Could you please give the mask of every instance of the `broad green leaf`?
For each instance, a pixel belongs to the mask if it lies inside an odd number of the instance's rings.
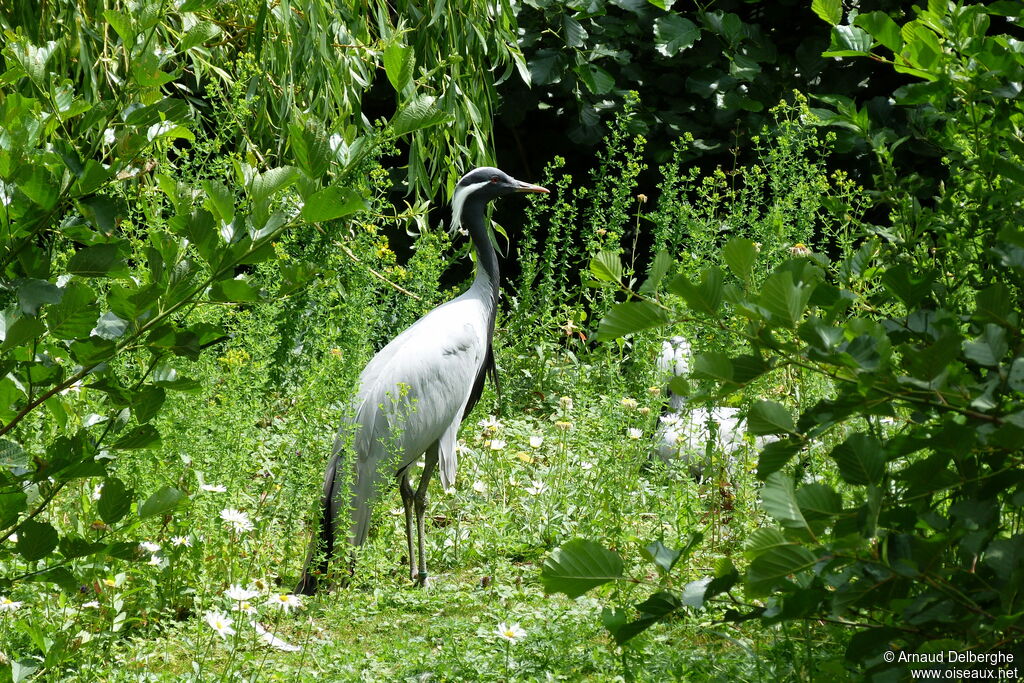
[[[603,250],[594,257],[590,263],[590,270],[592,275],[600,281],[620,283],[623,275],[623,271],[619,253],[613,250]]]
[[[48,555],[58,546],[58,533],[50,524],[30,519],[23,522],[18,528],[18,539],[15,545],[16,550],[26,561],[31,562],[39,560]]]
[[[250,193],[253,203],[260,204],[290,185],[298,178],[298,170],[290,166],[284,166],[268,170],[255,176],[252,181]]]
[[[10,52],[31,80],[42,90],[46,91],[47,64],[58,46],[57,41],[48,41],[44,46],[37,46],[28,41],[27,38],[22,37],[11,42]]]
[[[60,339],[71,339],[88,338],[97,322],[99,315],[96,305],[96,295],[91,288],[79,282],[71,281],[64,287],[60,303],[48,305],[46,313],[46,324],[51,334]]]
[[[14,490],[0,493],[0,527],[7,528],[14,524],[17,520],[21,513],[27,509],[27,496],[22,490]]]
[[[747,419],[747,430],[751,433],[757,435],[782,434],[794,434],[796,430],[795,425],[789,411],[783,406],[773,401],[760,400],[751,407]]]
[[[788,327],[793,327],[800,319],[805,309],[814,287],[811,283],[802,281],[795,281],[793,272],[789,270],[775,270],[763,284],[759,304],[772,314],[772,319],[782,322]]]
[[[60,185],[50,172],[42,166],[29,162],[20,169],[15,177],[15,184],[30,200],[47,210],[53,209],[56,205],[59,195]]]
[[[58,545],[59,552],[67,559],[72,559],[87,556],[104,550],[108,545],[102,542],[92,542],[74,534],[60,538]]]
[[[667,57],[673,57],[680,52],[692,46],[700,36],[700,30],[692,21],[675,14],[671,14],[655,19],[654,26],[655,49],[661,54]]]
[[[67,269],[69,273],[86,277],[122,277],[128,274],[127,268],[122,257],[121,245],[113,243],[103,243],[86,247],[76,252],[68,262]]]
[[[389,126],[394,136],[401,136],[424,128],[440,124],[450,119],[449,115],[437,106],[435,97],[427,95],[420,95],[400,110],[389,122]]]
[[[150,386],[136,393],[132,398],[131,411],[139,424],[145,424],[157,414],[162,406],[166,398],[166,393],[164,388],[156,386]]]
[[[95,326],[91,331],[91,335],[104,340],[114,340],[122,336],[128,327],[128,322],[122,319],[113,312],[109,311],[100,316]]]
[[[415,52],[412,47],[404,45],[396,41],[387,45],[383,52],[383,61],[387,77],[395,91],[401,93],[409,82],[415,69]]]
[[[997,367],[1010,349],[1005,328],[992,324],[986,324],[981,335],[973,340],[965,342],[963,346],[964,356],[980,365],[988,367]]]
[[[757,477],[763,481],[771,474],[780,470],[800,451],[802,444],[794,439],[785,439],[767,444],[760,452],[758,462]]]
[[[178,46],[178,51],[185,52],[197,46],[203,45],[220,35],[220,29],[216,24],[206,21],[199,21],[188,30],[182,38]]]
[[[139,508],[139,516],[145,518],[169,513],[187,498],[183,492],[171,486],[163,486],[149,497]]]
[[[770,527],[763,527],[754,530],[747,538],[744,542],[744,556],[748,559],[752,559],[758,555],[772,548],[787,545],[791,545],[794,543],[786,539],[782,531],[778,529]]]
[[[21,281],[17,286],[17,291],[19,306],[23,313],[33,316],[37,315],[40,307],[44,304],[53,304],[59,302],[63,291],[52,283],[45,280],[33,279],[27,279]]]
[[[647,277],[639,290],[641,294],[652,294],[656,292],[659,285],[668,271],[672,264],[672,259],[666,251],[659,251],[655,256],[650,266]]]
[[[126,13],[109,9],[103,11],[103,16],[121,39],[123,45],[129,47],[134,44],[135,32],[133,22],[130,16]]]
[[[811,8],[821,19],[833,26],[838,25],[842,19],[842,5],[841,0],[812,0]]]
[[[248,282],[244,280],[236,279],[217,281],[210,289],[209,295],[210,301],[243,302],[256,302],[262,300],[259,289]]]
[[[722,298],[723,284],[723,273],[718,267],[712,266],[703,271],[699,284],[694,284],[682,274],[673,279],[668,286],[671,291],[682,296],[690,308],[697,312],[704,313],[710,316],[717,316]]]
[[[1024,357],[1016,357],[1012,363],[1008,375],[1008,385],[1014,390],[1024,394]]]
[[[133,450],[155,448],[159,446],[161,442],[160,434],[152,425],[144,424],[137,427],[116,442],[111,445],[111,449],[124,450]]]
[[[747,572],[746,579],[749,589],[755,594],[766,594],[781,582],[787,582],[789,576],[810,569],[817,561],[817,557],[805,548],[794,545],[787,545],[770,549],[756,557],[751,563]]]
[[[669,319],[665,311],[661,308],[652,303],[643,301],[631,301],[617,304],[613,306],[599,323],[598,332],[599,339],[609,340],[631,334],[641,330],[666,324]]]
[[[880,11],[858,14],[853,23],[869,32],[875,40],[898,55],[903,47],[903,41],[899,27],[887,13]]]
[[[300,217],[305,221],[315,223],[337,219],[368,208],[365,199],[352,188],[332,186],[323,189],[306,199]]]
[[[808,526],[796,500],[792,477],[776,472],[769,476],[760,494],[762,505],[765,511],[786,528],[804,529]]]
[[[873,42],[870,34],[857,26],[843,25],[833,27],[831,33],[831,43],[829,49],[821,55],[827,57],[860,56],[868,56]]]
[[[843,480],[850,484],[857,485],[871,485],[880,483],[885,473],[885,460],[882,444],[873,436],[858,433],[852,435],[833,449],[830,455],[836,462]]]
[[[819,483],[813,483],[800,487],[796,492],[796,501],[803,516],[807,521],[828,520],[842,512],[842,500],[839,494],[830,487]]]
[[[882,278],[882,283],[885,288],[898,298],[909,308],[913,308],[926,296],[931,292],[934,277],[932,273],[912,271],[907,264],[899,264],[886,270]]]
[[[6,351],[38,337],[45,332],[45,327],[39,319],[31,316],[19,316],[4,314],[2,319],[3,327],[2,333],[3,343],[0,347],[0,351]]]
[[[745,282],[749,281],[752,270],[758,256],[758,248],[752,240],[740,237],[733,237],[727,242],[722,251],[723,257],[728,267],[736,277]]]
[[[670,572],[675,564],[682,555],[682,551],[670,549],[659,541],[654,541],[641,549],[641,554],[656,565],[662,574]]]
[[[211,180],[203,181],[203,188],[207,195],[206,206],[214,216],[217,219],[223,224],[229,224],[234,220],[235,212],[235,204],[234,195],[228,187],[219,181]]]
[[[623,562],[618,554],[606,549],[596,542],[584,539],[574,539],[555,549],[545,561],[541,573],[541,583],[546,593],[562,592],[572,599],[579,596],[591,589],[611,581],[623,578]]]
[[[130,510],[133,496],[132,492],[126,488],[121,480],[115,477],[109,477],[103,481],[97,506],[98,513],[105,524],[112,525],[124,518]]]

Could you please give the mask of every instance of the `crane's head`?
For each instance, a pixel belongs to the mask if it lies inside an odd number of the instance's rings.
[[[499,169],[491,167],[479,167],[464,175],[457,184],[452,199],[452,230],[456,230],[460,227],[463,208],[468,198],[481,199],[485,202],[500,197],[515,193],[550,193],[546,188],[516,180]]]

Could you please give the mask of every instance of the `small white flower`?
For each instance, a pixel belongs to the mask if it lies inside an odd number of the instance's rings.
[[[114,144],[116,140],[115,136],[115,132],[113,128],[106,128],[103,133],[103,143],[110,146]]]
[[[680,419],[679,414],[675,413],[668,413],[659,417],[659,421],[663,424],[669,426],[679,423]]]
[[[638,440],[642,437],[643,433],[641,429],[637,428],[632,428],[628,428],[627,433],[630,439]]]
[[[158,552],[162,548],[159,544],[147,541],[139,543],[141,548],[145,551],[150,553],[154,553]]]
[[[298,608],[302,606],[301,598],[293,594],[275,594],[267,601],[267,605],[275,607],[289,613],[294,608]]]
[[[594,467],[593,463],[586,461],[584,461],[579,464],[580,469],[584,471],[588,471]]]
[[[235,630],[232,628],[233,620],[221,611],[209,611],[205,613],[205,620],[214,631],[223,638],[230,636],[235,634]]]
[[[484,495],[487,491],[487,486],[482,480],[476,480],[472,486],[472,489],[479,494]]]
[[[180,546],[192,547],[192,542],[190,537],[186,536],[175,536],[170,539],[171,545],[175,547],[182,547]]]
[[[240,533],[252,530],[254,526],[245,513],[233,508],[225,508],[220,513],[220,517],[231,526],[234,532]]]
[[[226,487],[222,485],[203,484],[200,487],[201,490],[209,492],[218,493],[223,493],[227,491]]]
[[[153,554],[147,564],[151,566],[155,566],[158,567],[162,566],[163,562],[163,558],[158,555]]]
[[[541,435],[534,435],[529,438],[529,444],[531,448],[540,448],[543,443],[544,437]]]
[[[573,399],[568,396],[562,396],[559,400],[561,406],[563,410],[569,411],[573,409]]]
[[[500,439],[492,439],[489,446],[491,450],[501,450],[507,445],[505,440]]]
[[[525,491],[531,495],[535,496],[541,494],[547,490],[547,486],[543,482],[536,480],[531,480],[531,486],[525,488]]]
[[[491,415],[486,418],[478,422],[478,424],[486,434],[493,434],[501,428],[501,423],[495,416]]]
[[[82,608],[91,608],[96,609],[100,608],[100,603],[97,601],[90,601],[82,604]]]
[[[496,631],[498,637],[510,642],[515,642],[526,636],[526,631],[522,629],[518,623],[510,624],[503,622],[498,624]]]
[[[20,608],[23,603],[19,601],[14,601],[6,596],[0,596],[0,612],[15,611]]]
[[[236,609],[241,612],[248,615],[252,615],[256,614],[256,608],[250,602],[246,601],[242,601],[237,605]]]
[[[245,602],[259,595],[259,591],[243,588],[238,584],[233,584],[225,591],[225,595],[231,600],[237,602]]]
[[[101,497],[103,485],[102,483],[95,486],[91,495],[91,499],[96,502]]]

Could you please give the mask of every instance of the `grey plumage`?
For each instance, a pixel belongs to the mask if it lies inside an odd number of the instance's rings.
[[[354,547],[366,541],[374,498],[382,482],[393,475],[397,478],[405,512],[411,578],[422,583],[427,579],[423,541],[427,484],[438,465],[443,487],[453,486],[457,467],[456,438],[459,425],[479,399],[488,372],[495,376],[492,342],[500,280],[497,260],[485,221],[485,207],[491,199],[518,192],[548,192],[545,188],[518,181],[496,168],[483,167],[469,172],[458,183],[453,198],[452,228],[465,227],[477,253],[476,274],[472,285],[466,293],[432,310],[400,334],[374,356],[362,372],[351,418],[342,423],[325,476],[319,531],[296,592],[312,594],[342,536]],[[425,455],[425,465],[417,488],[413,490],[408,473],[420,457]],[[414,524],[418,538],[418,569],[413,547]],[[344,486],[349,470],[353,473],[351,490]],[[354,431],[353,441],[346,447],[348,432]],[[321,560],[313,566],[320,545]]]

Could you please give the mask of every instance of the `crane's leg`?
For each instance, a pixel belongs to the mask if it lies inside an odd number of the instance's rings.
[[[399,487],[402,499],[404,509],[406,525],[408,558],[410,567],[410,576],[413,581],[417,581],[417,571],[416,556],[414,552],[413,538],[414,536],[414,492],[409,481],[408,466],[398,473]]]
[[[427,574],[425,552],[425,523],[424,518],[427,500],[427,491],[429,483],[438,462],[439,453],[437,442],[427,450],[425,457],[425,466],[416,490],[414,498],[418,537],[418,548],[419,570],[418,575],[414,578],[421,586],[425,586],[427,581]]]

